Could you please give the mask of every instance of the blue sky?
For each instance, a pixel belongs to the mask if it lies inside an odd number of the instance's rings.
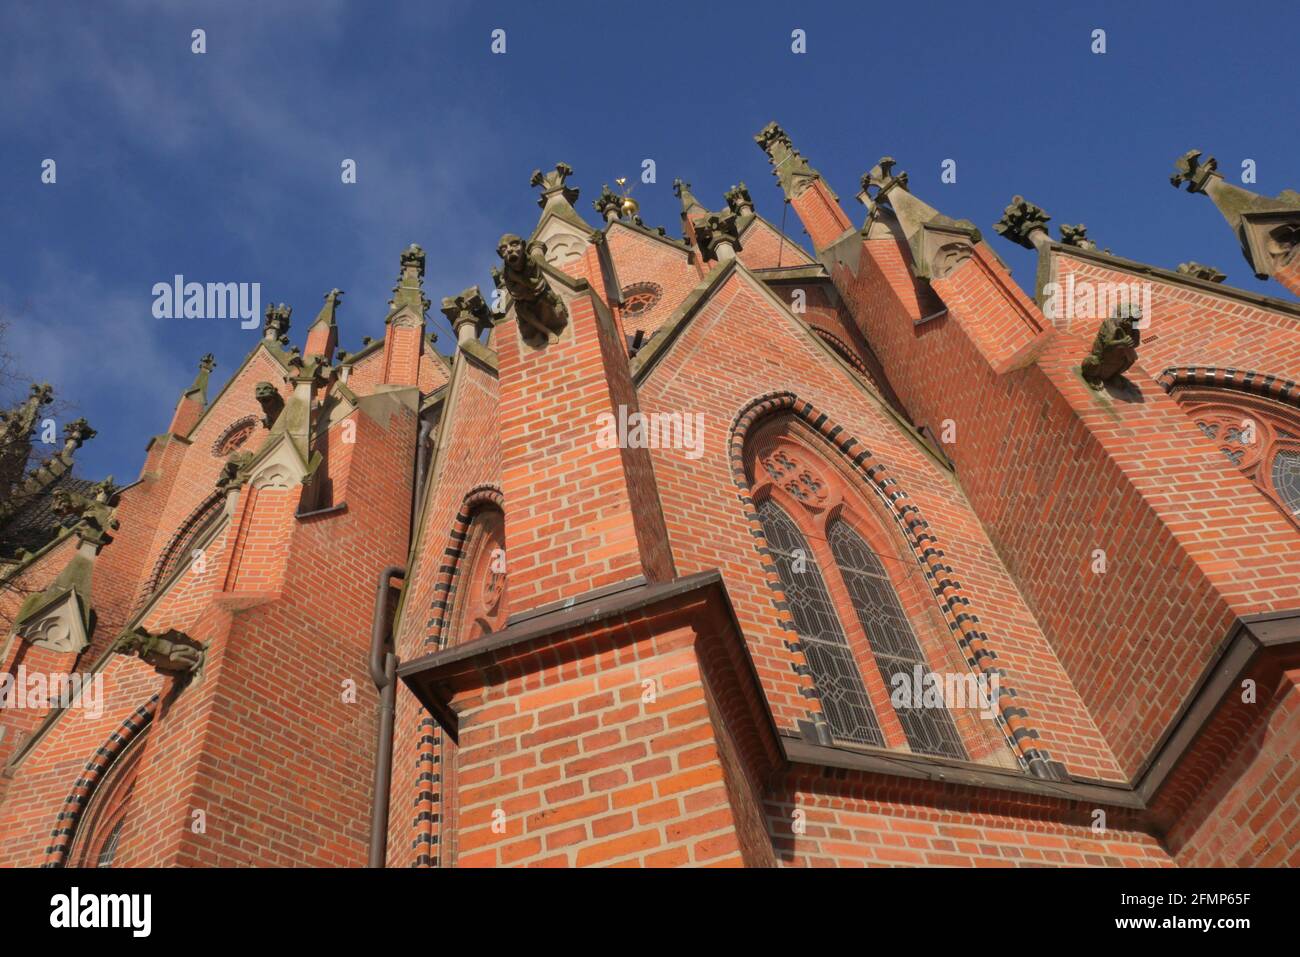
[[[343,348],[356,349],[363,335],[379,336],[401,249],[414,240],[430,253],[426,289],[433,301],[473,283],[487,286],[499,234],[532,229],[538,213],[529,173],[563,159],[573,165],[585,217],[603,181],[638,176],[644,158],[656,160],[658,183],[636,185],[646,222],[681,233],[671,180],[680,175],[714,209],[728,186],[746,180],[761,213],[779,224],[782,198],[751,136],[774,118],[838,192],[855,221],[864,214],[853,198],[860,174],[888,153],[910,174],[912,190],[939,209],[988,229],[1015,192],[1044,206],[1057,224],[1084,221],[1099,246],[1168,268],[1191,258],[1226,270],[1231,284],[1285,296],[1250,275],[1231,234],[1206,198],[1177,195],[1166,181],[1176,156],[1195,146],[1214,154],[1230,176],[1245,157],[1257,161],[1259,193],[1300,187],[1300,89],[1295,80],[1294,40],[1300,16],[1295,0],[1258,0],[1246,6],[1204,2],[804,3],[516,3],[170,2],[10,3],[0,11],[0,308],[22,373],[55,384],[68,416],[85,415],[100,434],[79,453],[83,474],[134,479],[149,435],[162,431],[204,351],[217,355],[213,394],[256,341],[233,320],[165,320],[152,317],[152,286],[177,274],[202,282],[261,282],[263,298],[293,304],[296,342],[333,285],[347,290],[340,321]],[[1024,285],[1033,280],[1031,254],[995,237],[991,240]],[[340,162],[357,160],[358,184],[341,184]],[[57,160],[57,184],[39,182],[44,158]],[[1091,53],[1091,30],[1106,29],[1107,54]],[[489,52],[494,28],[506,29],[506,55]],[[444,349],[453,338],[436,309],[431,318]],[[957,160],[957,183],[940,184],[940,165]],[[189,50],[195,27],[207,30],[207,53]],[[807,53],[792,54],[790,34],[806,30]],[[5,400],[26,383],[0,383]],[[793,215],[787,229],[805,240]]]

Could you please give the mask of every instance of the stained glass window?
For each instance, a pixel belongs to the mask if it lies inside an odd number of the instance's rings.
[[[769,499],[758,506],[758,511],[805,655],[821,699],[823,711],[835,738],[853,743],[884,746],[883,736],[871,706],[861,674],[854,659],[821,572],[806,541],[793,520],[778,504]]]
[[[843,521],[835,521],[828,530],[828,540],[837,565],[843,578],[860,624],[867,636],[878,667],[889,689],[895,689],[895,675],[905,675],[904,687],[910,690],[915,683],[918,665],[923,682],[930,672],[917,639],[890,581],[878,558],[859,534]],[[963,759],[966,755],[947,707],[894,707],[912,751]]]

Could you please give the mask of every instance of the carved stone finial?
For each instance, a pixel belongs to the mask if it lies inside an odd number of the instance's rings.
[[[753,201],[743,180],[738,185],[734,185],[723,195],[730,210],[738,217],[743,217],[754,213]]]
[[[514,234],[505,234],[500,239],[497,251],[503,262],[503,269],[494,274],[494,280],[508,292],[513,302],[521,334],[525,342],[531,345],[543,345],[554,335],[558,335],[564,330],[568,318],[567,309],[558,294],[552,289],[536,253],[539,247],[544,255],[544,245],[535,243],[527,250],[522,238]]]
[[[278,306],[269,302],[264,312],[265,317],[264,326],[264,338],[273,342],[279,342],[286,336],[290,326],[292,308],[281,302]]]
[[[414,242],[401,252],[400,261],[401,270],[405,279],[407,271],[414,270],[416,279],[422,279],[425,273],[426,256],[423,248]]]
[[[110,476],[89,488],[89,495],[57,487],[51,494],[53,512],[61,518],[74,520],[73,530],[81,541],[93,545],[97,549],[112,541],[111,532],[119,527],[119,522],[113,517],[117,496],[120,490]]]
[[[777,179],[788,199],[798,198],[815,180],[820,179],[820,175],[793,146],[789,137],[783,129],[772,121],[754,137],[755,141],[768,156],[773,168],[772,172]]]
[[[204,662],[206,646],[178,630],[171,629],[155,634],[140,626],[122,634],[114,649],[120,653],[136,656],[162,674],[170,677],[187,678],[199,672]]]
[[[79,418],[65,425],[64,431],[65,437],[64,452],[70,454],[81,447],[84,443],[97,436],[97,431],[92,428],[85,418]]]
[[[878,203],[884,200],[893,189],[908,190],[908,175],[905,171],[894,174],[893,170],[897,163],[893,157],[883,156],[874,168],[861,176],[860,183],[863,202]]]
[[[1226,274],[1214,267],[1192,261],[1178,264],[1177,273],[1214,283],[1222,283],[1226,278]]]
[[[1058,228],[1061,236],[1061,242],[1065,245],[1087,250],[1093,250],[1097,248],[1095,243],[1087,238],[1087,226],[1081,223],[1076,225],[1061,224]]]
[[[579,196],[579,189],[565,185],[567,178],[573,175],[573,168],[568,163],[560,162],[554,167],[554,171],[543,173],[540,169],[534,170],[530,179],[530,185],[541,189],[541,195],[538,200],[538,205],[544,208],[554,197],[560,197],[571,206],[576,202]]]
[[[340,304],[344,291],[336,287],[330,290],[324,297],[326,304],[336,307]]]
[[[248,478],[247,468],[254,458],[254,452],[245,450],[232,452],[225,461],[216,481],[215,486],[218,492],[226,493],[242,485]]]
[[[1005,209],[1002,218],[993,226],[996,232],[1013,242],[1026,248],[1034,248],[1033,234],[1041,231],[1047,238],[1047,224],[1051,219],[1042,208],[1025,200],[1022,196],[1016,195]]]
[[[478,336],[485,329],[491,325],[492,317],[491,311],[483,297],[479,287],[475,285],[467,288],[458,295],[443,298],[441,308],[456,334],[458,343],[463,343]]]
[[[597,212],[607,221],[612,222],[619,219],[622,214],[623,197],[611,190],[608,184],[604,184],[600,193],[593,205]]]
[[[1177,189],[1185,182],[1190,193],[1204,192],[1211,178],[1217,175],[1217,161],[1211,156],[1202,157],[1202,151],[1194,149],[1184,154],[1176,160],[1174,173],[1170,178],[1171,185]]]
[[[1083,361],[1081,367],[1082,376],[1092,389],[1099,390],[1105,384],[1123,384],[1123,375],[1137,360],[1137,348],[1140,343],[1140,331],[1136,324],[1141,318],[1141,311],[1136,306],[1119,306],[1114,315],[1103,322],[1096,336],[1091,352]]]
[[[697,242],[706,259],[724,261],[734,258],[737,251],[741,248],[738,235],[738,227],[736,214],[730,211],[722,214],[711,214],[693,223]]]
[[[770,155],[775,148],[793,149],[792,143],[788,135],[776,122],[772,120],[753,138],[759,147]]]
[[[255,396],[263,412],[262,424],[269,429],[273,426],[284,406],[284,400],[279,391],[271,382],[263,381],[257,383],[255,387]]]

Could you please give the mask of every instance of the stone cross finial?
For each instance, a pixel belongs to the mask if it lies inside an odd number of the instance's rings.
[[[557,293],[552,289],[537,255],[530,255],[522,238],[514,234],[504,234],[498,243],[497,252],[503,262],[503,268],[494,275],[494,280],[510,294],[521,335],[526,343],[536,346],[544,345],[552,335],[558,335],[566,328],[568,316],[566,307]],[[544,245],[532,244],[540,247],[544,253]]]
[[[1076,225],[1061,224],[1058,228],[1061,236],[1061,242],[1065,245],[1087,250],[1093,250],[1097,248],[1095,243],[1087,238],[1087,226],[1081,223]]]
[[[565,185],[567,178],[572,175],[574,171],[570,165],[561,161],[554,166],[554,171],[543,173],[540,169],[534,170],[530,179],[530,185],[540,188],[542,192],[537,204],[544,208],[553,196],[559,196],[570,205],[575,204],[579,196],[579,189]]]
[[[1211,178],[1217,175],[1217,161],[1211,156],[1202,157],[1202,151],[1194,149],[1184,154],[1176,160],[1174,173],[1170,178],[1171,185],[1177,189],[1185,182],[1190,193],[1204,192]]]
[[[1044,238],[1050,238],[1047,232],[1047,224],[1051,217],[1040,207],[1025,200],[1022,196],[1016,195],[1005,209],[1002,218],[993,226],[996,232],[1013,242],[1026,248],[1035,248],[1034,235],[1041,232]]]
[[[1192,261],[1179,264],[1177,268],[1177,273],[1213,283],[1222,283],[1226,278],[1226,274],[1214,267]]]

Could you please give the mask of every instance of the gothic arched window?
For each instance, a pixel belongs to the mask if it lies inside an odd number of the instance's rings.
[[[812,552],[793,520],[777,503],[769,499],[758,505],[758,511],[804,652],[815,678],[825,715],[835,737],[858,743],[884,746],[884,740],[872,709],[865,685],[841,626],[838,614]]]
[[[81,816],[68,859],[69,866],[107,868],[113,866],[130,807],[131,798],[151,724],[131,741],[123,752],[117,756],[95,789],[88,805]]]
[[[1218,446],[1225,457],[1244,474],[1293,521],[1300,525],[1300,410],[1275,400],[1231,389],[1193,385],[1177,385],[1173,394],[1204,435]]]
[[[899,674],[907,682],[915,682],[917,675],[928,675],[930,670],[910,622],[881,563],[864,539],[844,521],[836,520],[829,527],[828,540],[838,569],[844,580],[858,620],[870,643],[876,662],[887,685],[894,689]],[[895,703],[895,710],[912,751],[964,759],[965,753],[948,710]]]
[[[986,698],[954,702],[936,699],[935,689],[975,688],[975,674],[949,638],[949,631],[909,547],[845,470],[815,448],[815,441],[792,416],[764,423],[746,442],[746,464],[756,510],[833,739],[843,743],[897,749],[963,760],[974,759],[1009,765],[1015,763],[995,720],[979,721],[976,714],[993,717]]]

